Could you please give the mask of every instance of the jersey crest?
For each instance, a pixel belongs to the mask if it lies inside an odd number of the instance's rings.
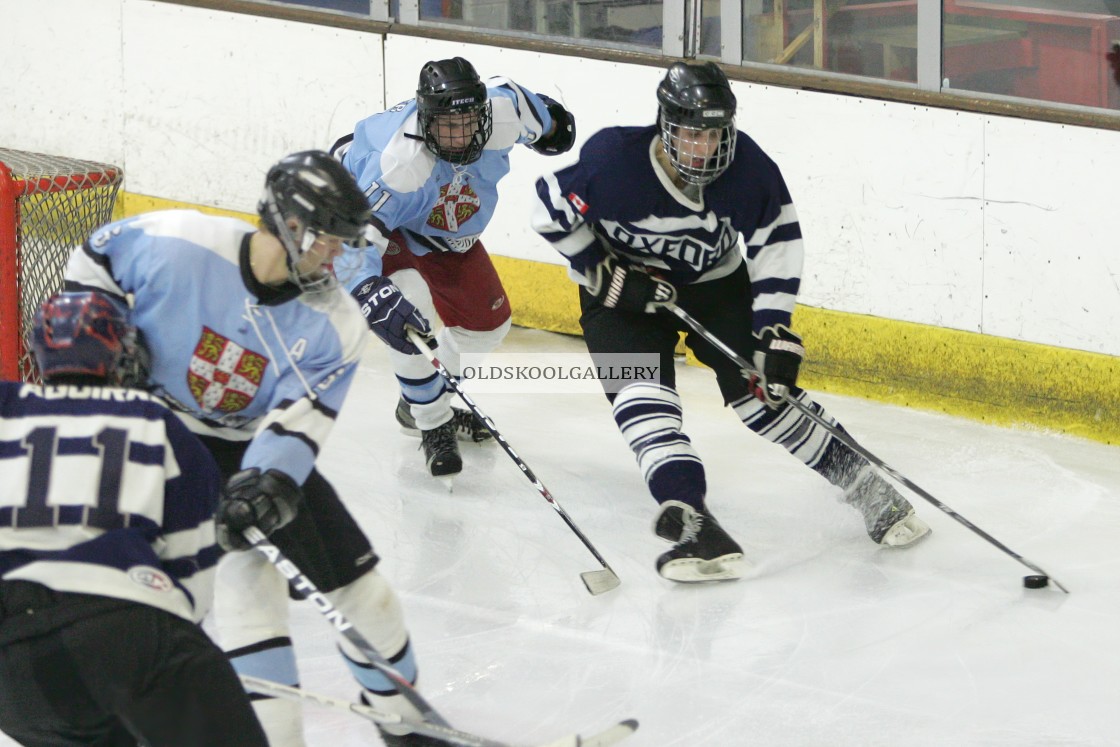
[[[263,356],[237,344],[204,326],[200,339],[192,356],[187,376],[189,388],[200,407],[208,411],[217,410],[226,413],[238,412],[249,405],[259,388],[269,361]]]
[[[440,198],[429,214],[426,224],[434,228],[450,232],[458,232],[460,226],[476,214],[481,209],[481,201],[469,184],[457,184],[453,183],[440,187]]]

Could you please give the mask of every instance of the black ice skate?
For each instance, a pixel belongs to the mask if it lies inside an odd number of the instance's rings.
[[[456,435],[459,440],[480,443],[492,441],[493,435],[483,422],[470,411],[452,407],[453,416],[451,421],[454,425]],[[421,432],[412,416],[407,402],[402,397],[398,402],[395,413],[395,417],[403,432],[409,435],[420,436]]]
[[[675,547],[658,557],[656,570],[665,578],[680,582],[697,582],[741,579],[746,569],[741,548],[724,530],[706,509],[698,512],[692,507],[679,501],[666,501],[655,522],[654,531],[661,538],[675,543]]]
[[[866,530],[871,539],[877,543],[885,546],[902,547],[909,545],[930,533],[930,527],[914,513],[913,506],[870,466],[864,466],[841,499],[860,511],[864,518]]]
[[[422,431],[421,444],[425,454],[426,464],[432,476],[437,477],[444,477],[458,474],[462,469],[462,461],[455,435],[455,426],[452,420],[434,429]]]

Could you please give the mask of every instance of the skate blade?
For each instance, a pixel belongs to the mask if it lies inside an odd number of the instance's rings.
[[[741,553],[733,553],[710,560],[694,558],[683,558],[670,561],[662,566],[659,570],[660,575],[669,580],[684,583],[694,583],[737,580],[743,577],[749,567]]]

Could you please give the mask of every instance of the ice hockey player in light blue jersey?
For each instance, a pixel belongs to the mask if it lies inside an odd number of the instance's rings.
[[[134,334],[124,308],[102,293],[58,294],[44,303],[34,322],[31,347],[45,384],[0,382],[0,576],[0,729],[22,744],[124,744],[266,746],[265,735],[227,658],[197,625],[210,609],[218,556],[213,516],[219,505],[220,474],[212,456],[161,401],[146,392],[123,386],[133,368]]]
[[[358,180],[372,207],[372,247],[365,251],[357,268],[335,263],[352,294],[362,305],[371,330],[390,346],[390,358],[402,392],[395,416],[405,432],[421,436],[427,466],[434,476],[450,476],[463,468],[456,437],[481,443],[492,438],[485,426],[465,410],[451,408],[451,391],[405,334],[409,327],[427,335],[436,316],[445,324],[438,337],[440,360],[455,377],[461,374],[460,352],[484,354],[496,348],[510,328],[509,300],[480,238],[498,206],[498,182],[510,171],[509,152],[519,143],[547,156],[569,151],[575,139],[574,117],[560,104],[505,78],[492,78],[484,84],[469,61],[459,57],[426,63],[421,70],[416,97],[358,123],[353,133],[336,142],[333,152]]]
[[[338,284],[329,268],[348,245],[355,245],[371,214],[363,194],[341,164],[322,151],[308,151],[286,157],[269,169],[258,210],[261,226],[186,210],[150,213],[103,226],[72,256],[65,272],[67,288],[104,290],[120,298],[132,297],[132,318],[150,348],[151,383],[214,454],[232,492],[252,504],[256,496],[298,494],[300,508],[291,522],[270,538],[406,677],[415,680],[416,668],[396,595],[375,568],[379,557],[315,462],[346,396],[368,333],[357,304]],[[299,679],[288,630],[287,583],[258,552],[230,552],[219,565],[215,611],[220,638],[238,671],[295,686]],[[419,715],[349,642],[340,637],[340,647],[365,692],[381,706],[412,716]],[[303,743],[299,708],[272,698],[253,701],[273,747]],[[242,516],[221,514],[218,538],[228,550],[245,550]]]
[[[658,352],[661,360],[661,380],[625,382],[620,391],[607,393],[617,425],[635,454],[652,496],[661,506],[654,532],[675,545],[656,561],[661,576],[683,582],[736,579],[743,575],[742,550],[707,509],[705,468],[682,427],[682,407],[673,372],[673,354],[680,331],[699,360],[713,369],[724,400],[750,430],[779,445],[843,491],[843,500],[861,512],[869,538],[882,545],[906,547],[930,532],[908,501],[871,468],[867,460],[784,401],[786,391],[834,423],[795,383],[804,349],[791,328],[803,263],[802,231],[780,169],[750,137],[735,128],[737,102],[726,77],[716,64],[671,64],[657,91],[658,123],[644,127],[610,127],[596,133],[584,144],[578,163],[537,180],[538,203],[533,227],[569,261],[572,277],[580,284],[581,326],[591,355]],[[753,358],[755,371],[743,371],[663,307],[673,300],[742,357]]]

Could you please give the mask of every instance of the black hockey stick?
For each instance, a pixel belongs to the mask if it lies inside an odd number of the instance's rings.
[[[372,666],[387,678],[404,698],[419,711],[423,720],[436,726],[450,728],[449,724],[423,697],[402,674],[398,671],[354,628],[352,624],[299,568],[280,551],[274,544],[270,543],[258,527],[252,526],[242,532],[245,539],[273,565],[288,582],[290,588],[298,595],[309,602],[352,644],[368,659]]]
[[[412,329],[407,332],[410,339],[435,367],[446,382],[467,406],[487,427],[504,450],[538,491],[556,511],[602,566],[602,570],[584,572],[580,574],[587,589],[592,595],[602,594],[619,586],[620,580],[618,576],[554,498],[546,487],[514,450],[497,429],[492,420],[482,412],[447,369],[436,357],[423,338]]]
[[[856,442],[850,435],[828,422],[803,403],[786,393],[783,397],[785,401],[891,477],[982,538],[1001,551],[1036,573],[1045,577],[1062,591],[1068,594],[1068,589],[1038,566],[1012,550],[890,466]],[[667,303],[665,308],[683,321],[742,369],[749,371],[755,371],[753,363],[742,357],[705,328],[701,323],[674,303]]]

